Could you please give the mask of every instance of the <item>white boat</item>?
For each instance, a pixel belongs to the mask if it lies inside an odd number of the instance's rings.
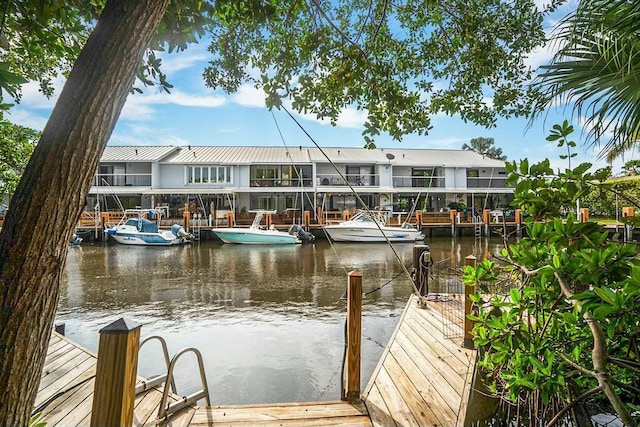
[[[392,226],[386,225],[385,217],[383,213],[379,212],[363,211],[358,211],[350,220],[332,225],[325,225],[324,228],[331,239],[337,242],[386,242],[387,240],[391,242],[412,242],[424,240],[424,234],[418,229],[409,223],[405,223],[400,226]]]
[[[125,211],[123,218],[117,225],[106,229],[107,234],[111,236],[118,243],[129,245],[162,246],[167,246],[183,244],[193,240],[193,236],[184,230],[182,226],[178,224],[172,225],[171,230],[161,230],[159,226],[162,215],[162,210],[158,209],[130,209]],[[154,220],[144,218],[145,214]]]
[[[303,232],[305,236],[309,236],[310,241],[314,240],[312,235],[303,231],[300,227],[291,227],[289,233],[277,230],[272,226],[268,229],[261,226],[262,219],[267,211],[256,211],[255,217],[250,227],[246,228],[233,227],[227,228],[216,228],[212,231],[225,243],[262,245],[277,244],[297,244],[302,243]]]

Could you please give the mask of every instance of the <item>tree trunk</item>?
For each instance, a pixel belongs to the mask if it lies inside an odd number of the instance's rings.
[[[70,240],[81,211],[102,152],[111,134],[132,85],[146,47],[164,14],[169,0],[109,0],[95,28],[72,70],[13,198],[0,237],[0,387],[0,425],[27,425],[38,388],[59,296],[59,279],[66,260]]]

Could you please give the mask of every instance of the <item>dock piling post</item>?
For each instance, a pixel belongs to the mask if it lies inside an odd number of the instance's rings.
[[[362,275],[359,271],[350,271],[348,275],[347,302],[347,344],[346,377],[344,395],[344,399],[352,404],[360,401],[361,354],[361,333]]]
[[[472,302],[469,296],[475,293],[475,286],[464,286],[465,290],[464,292],[465,296],[464,305],[464,331],[463,348],[474,348],[473,340],[473,336],[471,332],[473,328],[473,321],[467,318],[467,316],[472,313]],[[470,266],[476,269],[477,263],[477,259],[474,255],[470,255],[465,258],[465,265]]]
[[[428,245],[414,245],[413,250],[413,266],[415,272],[414,279],[417,287],[421,296],[427,296],[428,292],[428,283],[430,255],[430,249]],[[426,269],[423,269],[425,260],[426,258]]]
[[[93,408],[91,414],[91,427],[106,426],[131,426],[133,422],[133,416],[140,334],[140,325],[122,318],[101,329],[100,333],[93,401]]]

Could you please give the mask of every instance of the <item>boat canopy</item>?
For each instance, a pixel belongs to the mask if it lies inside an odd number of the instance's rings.
[[[132,218],[127,220],[125,224],[137,228],[139,232],[156,233],[158,232],[158,226],[156,223],[143,218],[139,219]]]

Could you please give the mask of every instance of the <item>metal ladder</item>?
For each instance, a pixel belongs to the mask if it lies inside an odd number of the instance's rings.
[[[136,395],[164,383],[163,395],[159,405],[159,409],[157,417],[158,420],[164,419],[176,412],[195,403],[199,400],[204,398],[207,406],[211,406],[207,382],[201,353],[196,348],[186,348],[180,351],[169,360],[168,352],[166,342],[161,336],[151,336],[142,341],[140,345],[140,350],[145,343],[154,340],[158,340],[161,344],[167,370],[167,374],[159,375],[141,383],[136,388]],[[177,360],[183,355],[188,352],[192,352],[196,355],[200,372],[202,389],[188,396],[184,396],[178,401],[171,403],[167,403],[170,387],[173,394],[178,394],[174,380],[173,373]]]
[[[185,348],[177,353],[172,359],[169,367],[161,401],[159,407],[158,416],[158,420],[164,419],[174,413],[186,407],[196,403],[200,399],[204,398],[206,402],[206,406],[211,406],[210,398],[201,353],[196,348]],[[188,352],[193,352],[196,356],[198,361],[201,379],[202,389],[188,396],[183,396],[181,400],[173,403],[167,403],[170,383],[173,383],[173,371],[176,363],[180,356]]]
[[[482,235],[482,217],[478,215],[474,215],[473,218],[474,230],[475,234],[475,238],[480,238]]]

